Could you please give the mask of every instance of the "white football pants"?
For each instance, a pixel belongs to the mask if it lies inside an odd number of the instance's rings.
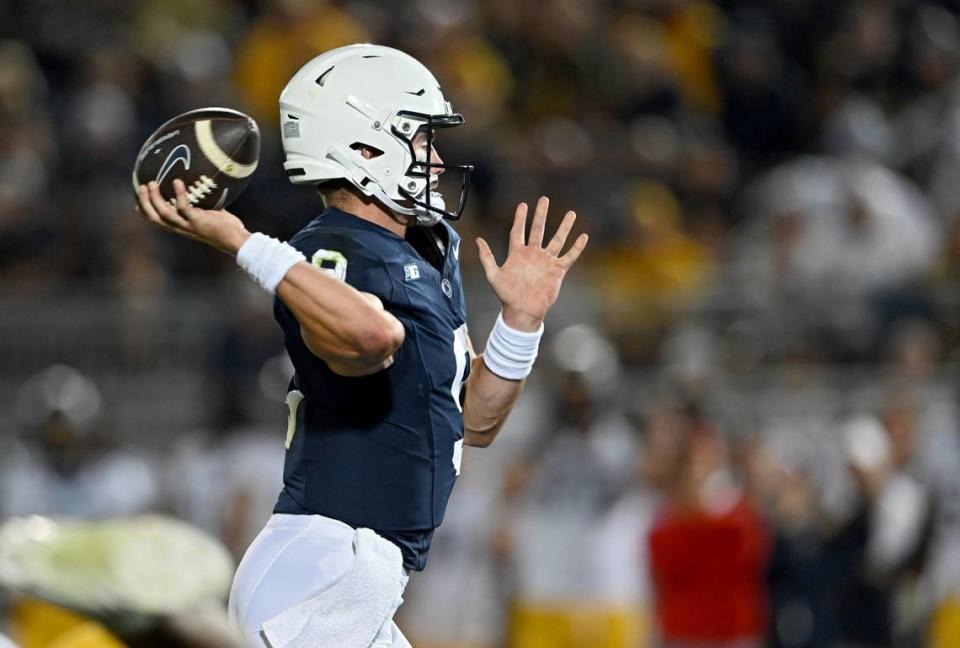
[[[297,604],[321,593],[347,572],[355,560],[354,541],[356,531],[340,521],[318,515],[273,514],[246,552],[237,570],[231,590],[228,607],[231,618],[242,626],[250,646],[261,648],[269,645],[261,633],[261,625]],[[404,599],[399,597],[371,644],[354,648],[412,648],[391,618]]]

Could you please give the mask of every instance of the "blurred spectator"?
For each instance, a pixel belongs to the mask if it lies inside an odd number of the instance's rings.
[[[723,123],[730,138],[738,148],[751,152],[750,162],[770,163],[788,151],[799,147],[800,137],[804,130],[803,115],[805,104],[808,100],[803,78],[792,60],[784,57],[775,23],[767,13],[754,7],[737,12],[721,58],[720,75],[722,85]]]
[[[650,569],[653,583],[659,636],[663,646],[761,646],[765,638],[767,606],[763,577],[769,552],[768,533],[757,512],[733,479],[726,444],[708,422],[692,409],[684,415],[682,437],[674,448],[673,462],[660,473],[665,489],[665,499],[654,520],[649,540]]]
[[[253,293],[239,307],[227,330],[220,333],[221,340],[215,340],[218,365],[208,387],[214,409],[208,412],[210,419],[204,427],[177,438],[170,448],[164,473],[165,496],[174,513],[221,540],[238,561],[271,513],[282,485],[284,454],[284,428],[253,423],[259,412],[251,406],[265,397],[272,413],[283,412],[293,368],[286,354],[270,357],[266,354],[276,351],[274,343],[267,343],[259,336],[265,324],[261,296]]]
[[[773,534],[773,543],[767,577],[770,600],[770,610],[768,632],[770,645],[777,648],[812,648],[829,644],[826,612],[830,583],[825,569],[827,552],[825,538],[827,523],[820,502],[822,495],[817,479],[818,473],[814,455],[805,448],[801,440],[792,435],[783,439],[779,445],[769,444],[761,450],[766,478],[760,486]],[[792,443],[785,446],[783,440]]]
[[[919,286],[930,272],[939,245],[937,224],[925,199],[908,181],[877,165],[820,158],[802,158],[778,168],[760,180],[755,195],[761,208],[742,236],[735,269],[739,292],[752,303],[769,307],[770,326],[796,331],[806,330],[826,339],[835,360],[848,360],[874,356],[885,346],[884,342],[896,319],[912,314],[922,315],[929,310]]]
[[[288,79],[305,63],[321,52],[343,45],[372,40],[366,29],[347,12],[330,1],[285,0],[269,5],[267,11],[255,20],[237,48],[234,72],[234,79],[246,107],[255,118],[274,124],[280,119],[277,107],[280,93]]]
[[[609,248],[591,264],[597,288],[605,304],[606,327],[619,343],[619,348],[629,362],[642,359],[649,350],[635,347],[635,343],[641,343],[643,334],[655,335],[677,310],[693,301],[706,287],[710,271],[711,253],[682,230],[680,206],[675,195],[662,184],[648,181],[636,183],[631,198],[632,226],[620,245]]]
[[[51,239],[48,233],[54,217],[42,199],[48,191],[57,151],[46,108],[46,83],[42,71],[28,45],[16,40],[0,40],[0,152],[0,276],[16,277],[22,283],[49,273]]]
[[[166,494],[170,506],[175,514],[222,541],[236,560],[240,558],[272,512],[282,485],[284,447],[282,441],[282,430],[249,425],[240,408],[240,403],[228,396],[224,399],[210,430],[200,430],[178,439],[171,449],[165,474]]]
[[[606,514],[629,481],[632,467],[632,429],[617,409],[601,409],[601,402],[581,373],[566,373],[557,388],[554,422],[536,440],[522,462],[515,464],[505,482],[515,513],[502,522],[508,534],[505,539],[510,571],[516,575],[511,594],[510,645],[519,648],[566,644],[578,646],[625,646],[638,639],[637,611],[624,608],[623,601],[612,595],[605,577],[611,569],[598,569],[601,560],[617,561],[626,570],[631,562],[622,543],[623,556],[600,556],[597,552],[610,548],[599,541]]]
[[[17,405],[22,434],[6,458],[0,494],[3,498],[0,513],[3,517],[35,514],[93,518],[123,516],[148,511],[156,507],[158,495],[157,479],[151,466],[138,452],[119,448],[105,432],[106,418],[101,410],[101,392],[90,379],[71,367],[60,365],[49,368],[29,378],[21,388]]]
[[[857,502],[850,516],[842,522],[829,539],[827,566],[830,590],[826,600],[832,641],[855,645],[913,645],[922,639],[917,636],[918,620],[910,617],[910,609],[900,608],[898,597],[905,594],[918,574],[928,531],[929,502],[927,489],[905,470],[912,455],[912,430],[902,418],[902,412],[889,411],[886,426],[872,417],[859,417],[849,420],[843,427],[844,450],[853,479]]]

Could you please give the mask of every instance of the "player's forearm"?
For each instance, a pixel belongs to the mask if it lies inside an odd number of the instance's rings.
[[[349,285],[330,276],[307,263],[299,263],[292,267],[277,287],[277,294],[290,309],[300,323],[304,341],[313,353],[327,362],[335,371],[349,375],[360,375],[382,369],[405,338],[402,324],[382,307],[379,301],[371,295],[365,295]]]
[[[525,380],[507,380],[492,373],[483,362],[482,355],[473,360],[466,388],[463,413],[465,434],[464,441],[467,446],[486,447],[491,443],[499,432],[520,395],[524,386]]]

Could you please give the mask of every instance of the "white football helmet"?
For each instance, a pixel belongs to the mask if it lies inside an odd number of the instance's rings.
[[[415,217],[418,225],[433,225],[443,218],[455,220],[461,216],[467,196],[471,166],[434,163],[430,160],[435,129],[464,124],[463,116],[453,112],[433,74],[417,60],[401,51],[384,46],[357,44],[331,50],[311,60],[292,77],[280,96],[282,142],[286,158],[284,168],[294,184],[316,184],[343,178],[366,195],[373,197],[395,213]],[[457,209],[448,210],[441,194],[431,187],[431,171],[437,168],[462,173],[461,192]],[[426,159],[418,159],[412,140],[422,128],[427,134]],[[361,152],[363,146],[375,152],[373,158],[365,158]]]

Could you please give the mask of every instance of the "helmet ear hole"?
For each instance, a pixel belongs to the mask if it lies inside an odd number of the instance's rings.
[[[384,151],[371,145],[360,142],[355,142],[349,146],[352,149],[361,152],[364,158],[369,159],[373,159],[383,155]]]

